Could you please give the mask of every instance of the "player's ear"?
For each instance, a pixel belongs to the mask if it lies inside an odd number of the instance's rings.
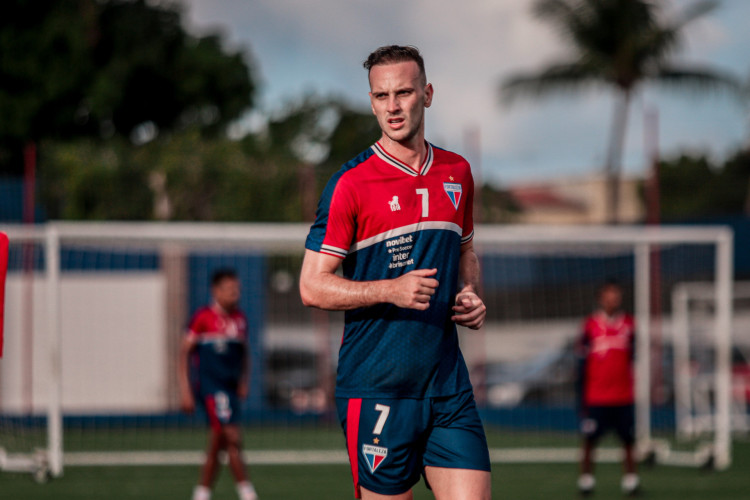
[[[424,97],[424,104],[425,108],[427,108],[431,106],[432,99],[434,94],[434,90],[432,85],[433,84],[429,83],[425,86]]]

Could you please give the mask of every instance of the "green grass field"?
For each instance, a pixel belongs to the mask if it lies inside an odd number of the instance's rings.
[[[0,473],[0,500],[84,499],[99,500],[153,499],[166,500],[189,499],[198,474],[198,466],[166,466],[66,467],[64,476],[44,484],[36,484],[28,474]],[[732,468],[722,472],[663,466],[641,467],[641,473],[645,499],[714,500],[750,498],[750,441],[735,441]],[[347,465],[251,465],[251,475],[262,500],[289,499],[324,500],[353,498],[350,475]],[[578,499],[575,487],[578,467],[574,464],[533,465],[523,464],[494,464],[492,476],[494,498],[515,499]],[[333,430],[315,431],[247,432],[246,447],[255,450],[281,448],[308,449],[338,449],[344,445],[340,434]],[[598,488],[594,499],[622,498],[619,488],[620,466],[615,464],[600,464],[597,469]],[[201,433],[178,433],[162,435],[162,444],[174,449],[185,448],[204,439]],[[237,498],[227,469],[222,469],[214,496],[216,500]],[[512,434],[489,432],[490,445],[519,446],[526,439]],[[148,449],[145,433],[117,437],[110,445],[129,441],[135,448]],[[433,497],[422,483],[415,488],[415,500],[425,500]],[[90,448],[85,440],[78,443],[83,448]],[[68,439],[75,440],[75,433],[68,433]]]

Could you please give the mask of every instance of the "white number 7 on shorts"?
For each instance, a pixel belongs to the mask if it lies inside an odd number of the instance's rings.
[[[383,429],[390,412],[390,406],[379,404],[375,404],[375,410],[381,413],[373,430],[373,434],[380,435]]]

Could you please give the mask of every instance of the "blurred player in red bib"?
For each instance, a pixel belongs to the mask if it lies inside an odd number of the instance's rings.
[[[248,480],[241,454],[240,413],[240,402],[247,396],[248,388],[247,337],[247,322],[245,316],[238,308],[240,293],[240,284],[237,276],[233,270],[220,270],[213,273],[211,285],[213,303],[200,309],[194,314],[181,347],[179,362],[179,375],[182,410],[190,413],[194,412],[196,401],[203,406],[210,426],[210,436],[199,484],[194,491],[193,500],[209,500],[219,464],[218,457],[220,450],[226,450],[230,469],[235,479],[240,500],[258,500],[252,484]]]
[[[634,318],[622,310],[622,289],[616,282],[607,282],[598,292],[599,308],[585,320],[579,346],[581,363],[580,378],[581,400],[581,430],[584,438],[580,476],[578,482],[579,491],[585,495],[593,492],[595,481],[593,473],[593,458],[595,446],[604,433],[611,429],[617,434],[624,447],[624,475],[622,481],[622,490],[628,494],[634,494],[640,489],[634,456],[635,429],[634,408],[634,372],[633,368],[635,333]]]
[[[381,140],[342,167],[331,179],[322,194],[314,224],[307,238],[300,283],[303,304],[324,309],[345,311],[345,330],[340,348],[335,399],[344,432],[357,498],[411,500],[413,487],[423,474],[436,497],[457,500],[486,500],[490,498],[490,464],[485,435],[478,415],[465,363],[459,347],[456,324],[475,329],[481,328],[487,309],[478,294],[479,264],[472,244],[474,232],[472,213],[474,183],[468,163],[462,157],[424,141],[424,111],[432,104],[433,88],[426,80],[423,58],[415,47],[385,46],[371,53],[364,65],[369,74],[371,108],[382,131]]]

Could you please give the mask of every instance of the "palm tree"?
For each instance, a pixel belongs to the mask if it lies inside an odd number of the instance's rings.
[[[533,9],[535,16],[554,25],[574,51],[573,59],[553,64],[537,73],[513,75],[502,83],[501,92],[506,101],[521,96],[534,97],[562,91],[579,90],[586,87],[603,86],[616,90],[616,100],[605,166],[605,175],[607,187],[607,220],[611,223],[618,223],[620,172],[629,106],[634,95],[642,83],[653,81],[696,91],[739,89],[739,84],[732,76],[707,67],[678,65],[670,61],[670,56],[679,48],[684,28],[687,24],[717,7],[717,1],[699,1],[686,8],[674,20],[665,20],[658,0],[537,0]]]

